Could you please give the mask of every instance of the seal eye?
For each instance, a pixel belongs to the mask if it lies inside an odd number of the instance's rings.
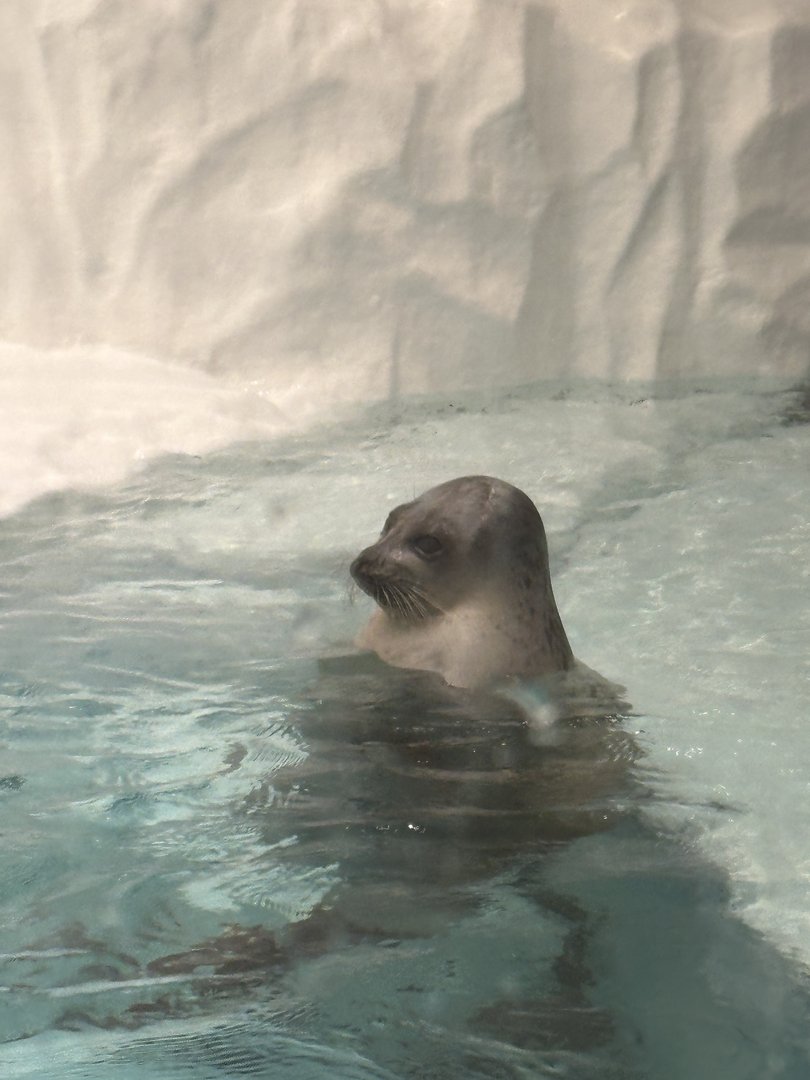
[[[443,546],[440,540],[434,535],[426,534],[417,537],[411,541],[411,547],[419,556],[425,559],[431,559],[436,557],[443,551]]]

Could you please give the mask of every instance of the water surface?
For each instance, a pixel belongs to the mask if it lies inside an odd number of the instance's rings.
[[[237,446],[202,458],[164,458],[126,486],[92,494],[68,492],[38,501],[0,524],[2,576],[0,703],[1,1064],[7,1077],[602,1077],[805,1077],[809,1066],[804,950],[808,903],[806,782],[810,742],[803,723],[808,679],[808,427],[785,423],[791,397],[739,392],[650,402],[610,394],[508,398],[495,405],[434,403],[305,438]],[[350,598],[345,565],[374,536],[391,506],[444,479],[470,471],[498,474],[531,492],[546,520],[559,605],[577,655],[626,687],[634,709],[625,717],[563,726],[555,740],[539,744],[507,705],[450,695],[432,681],[320,661],[343,653],[368,609],[365,597]]]

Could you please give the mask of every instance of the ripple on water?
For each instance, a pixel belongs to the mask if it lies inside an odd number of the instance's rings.
[[[663,812],[678,795],[672,757],[689,772],[727,767],[730,785],[745,748],[723,734],[730,698],[709,676],[734,673],[736,709],[777,658],[752,631],[726,637],[726,649],[704,652],[693,609],[696,581],[720,628],[739,625],[740,601],[724,606],[710,548],[700,575],[691,573],[696,539],[705,546],[729,464],[716,456],[703,501],[667,492],[665,405],[650,430],[620,401],[589,414],[622,437],[585,447],[580,435],[589,403],[551,403],[542,416],[515,399],[506,410],[470,413],[447,443],[449,458],[434,462],[438,414],[410,420],[385,440],[336,439],[330,446],[237,448],[202,461],[166,461],[118,492],[62,496],[3,522],[0,703],[0,1071],[4,1077],[133,1080],[229,1076],[526,1080],[543,1074],[607,1080],[709,1071],[715,1080],[765,1075],[776,1060],[783,1080],[807,1076],[806,996],[795,969],[727,913],[727,878],[703,861],[692,838],[712,810],[700,791],[676,804],[696,825],[685,841]],[[546,492],[552,551],[577,556],[559,580],[561,605],[588,648],[602,647],[606,674],[660,684],[660,715],[635,718],[593,741],[550,741],[526,769],[519,728],[472,720],[433,698],[355,684],[330,697],[311,659],[324,643],[349,639],[359,614],[344,605],[343,567],[352,548],[378,525],[380,507],[411,491],[417,471],[466,471],[484,452],[490,470]],[[674,727],[662,661],[675,649],[702,714],[701,739]],[[779,652],[799,648],[779,610]],[[717,797],[712,804],[730,830],[742,816]],[[792,700],[768,717],[776,742]],[[795,728],[795,771],[782,779],[800,783],[801,731]],[[721,662],[687,669],[689,649]],[[660,566],[674,535],[680,537],[676,565]],[[793,504],[792,545],[802,543],[799,503]],[[539,477],[536,462],[560,462],[562,471]],[[762,602],[774,594],[772,580],[758,577]],[[677,475],[702,483],[695,461]],[[745,515],[729,534],[743,548]],[[750,558],[742,582],[768,560]]]

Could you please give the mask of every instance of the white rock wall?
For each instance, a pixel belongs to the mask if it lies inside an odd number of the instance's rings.
[[[803,375],[810,362],[810,9],[805,0],[350,0],[4,0],[0,7],[0,149],[0,337],[44,348],[98,342],[260,382],[283,398],[353,399],[521,382],[545,375],[571,374],[613,378],[746,373]]]

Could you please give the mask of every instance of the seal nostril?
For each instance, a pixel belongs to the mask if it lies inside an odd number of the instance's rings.
[[[352,577],[365,593],[373,594],[374,577],[369,568],[368,560],[361,553],[351,564],[349,569]]]

